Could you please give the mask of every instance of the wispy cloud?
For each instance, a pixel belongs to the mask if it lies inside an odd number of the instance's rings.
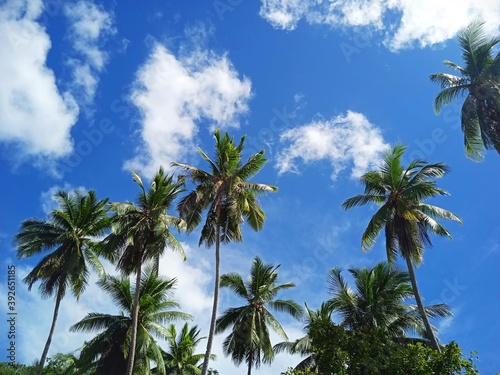
[[[453,37],[460,28],[465,26],[474,19],[480,17],[487,22],[486,28],[492,33],[498,33],[498,26],[500,22],[500,6],[498,2],[487,0],[443,0],[438,2],[430,0],[424,0],[417,2],[410,0],[396,0],[392,1],[378,0],[333,0],[327,1],[307,0],[303,1],[293,0],[262,0],[260,15],[278,29],[293,30],[298,26],[299,21],[303,19],[310,24],[323,24],[335,27],[355,27],[362,26],[379,31],[386,45],[392,50],[397,50],[416,45],[423,47],[443,42]]]
[[[43,2],[36,0],[6,2],[0,8],[0,56],[7,57],[0,59],[0,76],[2,83],[0,87],[0,141],[15,145],[19,152],[19,157],[39,157],[43,159],[58,158],[69,154],[73,148],[70,136],[70,130],[77,120],[79,109],[72,95],[66,92],[62,93],[57,86],[54,72],[46,66],[47,55],[51,47],[51,41],[46,31],[37,21],[43,9]]]
[[[349,167],[352,177],[358,177],[377,165],[383,153],[388,147],[383,138],[380,129],[369,122],[364,115],[349,110],[345,116],[338,116],[329,120],[316,121],[309,124],[285,131],[280,136],[280,140],[286,147],[276,156],[276,167],[280,175],[286,172],[300,173],[300,168],[296,161],[300,160],[307,164],[327,159],[333,169],[331,177],[335,179],[341,171]]]
[[[75,3],[70,3],[65,6],[64,13],[69,21],[68,37],[71,43],[76,56],[71,58],[67,61],[68,65],[73,69],[73,87],[75,94],[86,103],[91,103],[94,97],[99,79],[99,74],[104,68],[109,58],[107,52],[102,48],[108,37],[116,32],[113,15],[102,7],[91,1],[82,0]]]
[[[72,193],[73,191],[77,190],[84,194],[89,190],[83,186],[79,186],[75,188],[75,187],[68,183],[63,184],[65,185],[55,185],[51,187],[47,190],[42,192],[40,195],[40,200],[43,212],[48,215],[55,209],[58,208],[58,204],[54,197],[56,193],[62,190]]]
[[[185,161],[186,157],[194,150],[193,142],[201,124],[207,124],[212,131],[214,127],[227,128],[239,126],[238,117],[248,111],[247,103],[251,95],[251,84],[249,79],[240,77],[226,55],[218,55],[211,51],[196,48],[188,52],[183,50],[182,56],[178,57],[162,44],[155,43],[147,61],[138,71],[130,99],[142,112],[142,127],[139,131],[141,142],[133,159],[126,162],[125,167],[137,170],[148,176],[152,176],[161,164],[168,169],[172,161]]]

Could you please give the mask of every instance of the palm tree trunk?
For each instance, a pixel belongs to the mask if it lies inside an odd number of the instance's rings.
[[[427,337],[430,341],[433,348],[439,352],[441,352],[440,346],[436,338],[432,329],[426,313],[424,308],[420,294],[418,288],[414,271],[414,268],[410,257],[405,257],[413,290],[419,313],[423,321],[426,331]]]
[[[137,270],[134,301],[132,317],[132,328],[130,346],[129,350],[129,354],[126,375],[133,375],[133,372],[135,356],[137,336],[139,306],[140,288],[142,261],[139,261],[137,265]]]
[[[248,370],[247,375],[251,375],[252,364],[253,360],[253,352],[251,352],[250,355],[248,363]]]
[[[212,314],[210,328],[207,342],[207,346],[202,369],[202,375],[206,375],[207,373],[208,367],[215,330],[215,328],[219,296],[220,280],[220,229],[218,224],[216,229],[215,258],[215,273],[214,294]]]
[[[158,255],[155,255],[154,260],[152,271],[153,273],[154,271],[155,276],[159,277],[159,270],[160,254],[156,254]]]
[[[43,369],[49,349],[55,329],[57,319],[58,315],[58,312],[62,298],[63,292],[63,287],[59,286],[56,298],[56,301],[53,316],[52,322],[48,338],[45,345],[40,361],[39,365],[41,369]]]

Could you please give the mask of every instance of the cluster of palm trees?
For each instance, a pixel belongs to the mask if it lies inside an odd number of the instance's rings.
[[[407,303],[413,296],[413,291],[408,273],[390,266],[385,262],[381,262],[370,269],[364,268],[353,268],[348,270],[352,277],[356,289],[351,289],[342,274],[342,269],[334,268],[329,271],[327,282],[327,288],[331,298],[321,304],[320,308],[313,310],[306,305],[304,324],[305,336],[294,341],[286,341],[275,345],[274,350],[278,352],[285,352],[306,356],[294,369],[303,371],[308,370],[312,373],[318,373],[318,359],[323,354],[314,344],[314,338],[313,327],[322,324],[334,326],[333,318],[334,314],[338,320],[337,326],[349,333],[357,333],[367,334],[376,332],[386,334],[389,339],[402,345],[414,344],[418,342],[428,344],[427,335],[423,321],[417,306]],[[443,318],[453,315],[446,304],[439,304],[425,307],[426,314],[432,318]],[[332,344],[334,346],[334,337],[330,337]],[[436,327],[432,327],[433,331],[437,331]]]
[[[426,199],[449,194],[435,183],[449,171],[447,165],[416,160],[404,167],[401,162],[406,147],[397,144],[386,153],[380,168],[361,176],[364,192],[344,201],[343,209],[374,203],[379,206],[362,235],[361,248],[368,251],[383,230],[388,262],[369,269],[350,269],[357,289],[350,289],[340,269],[331,269],[328,281],[331,298],[317,310],[303,309],[294,301],[276,298],[278,293],[294,286],[290,283],[277,284],[278,266],[267,265],[257,256],[253,261],[248,280],[235,273],[220,275],[220,246],[225,243],[242,241],[242,227],[245,222],[255,231],[261,230],[266,219],[257,197],[278,190],[273,186],[249,181],[265,165],[264,151],[251,155],[244,164],[242,158],[245,136],[237,145],[232,137],[217,130],[215,134],[215,150],[213,159],[200,149],[199,154],[209,167],[207,171],[184,163],[171,163],[183,172],[177,176],[167,174],[161,167],[147,189],[138,173],[131,173],[140,190],[135,202],[113,202],[98,200],[94,191],[58,192],[55,197],[59,206],[45,219],[28,219],[23,222],[15,240],[19,259],[42,254],[42,258],[24,280],[30,290],[36,282],[43,297],[55,296],[54,313],[47,341],[39,362],[42,369],[47,359],[62,299],[69,291],[78,299],[87,287],[91,270],[99,276],[98,284],[112,299],[121,312],[116,315],[91,313],[71,327],[71,331],[98,332],[96,337],[83,345],[71,368],[79,373],[112,374],[208,374],[214,334],[230,330],[222,349],[237,364],[246,363],[249,375],[253,367],[272,361],[276,352],[287,351],[309,356],[299,366],[314,366],[315,355],[308,336],[289,343],[285,331],[270,311],[283,312],[299,319],[305,316],[306,326],[321,319],[331,321],[333,312],[341,317],[340,325],[347,330],[362,331],[380,327],[403,342],[411,331],[439,352],[440,346],[428,318],[450,316],[450,311],[446,305],[424,306],[418,288],[414,268],[422,262],[424,249],[432,245],[430,234],[452,237],[438,219],[461,221],[454,213],[426,203]],[[493,58],[492,49],[500,42],[500,38],[485,38],[481,22],[474,22],[461,32],[459,38],[465,63],[464,68],[445,60],[447,66],[459,72],[460,76],[441,73],[431,75],[431,80],[440,84],[442,89],[435,99],[436,112],[463,93],[467,95],[462,108],[462,124],[466,154],[478,159],[486,149],[493,148],[500,152],[500,54]],[[210,327],[205,354],[194,354],[195,347],[201,340],[199,328],[185,324],[179,334],[170,320],[191,319],[190,315],[174,310],[179,307],[171,294],[177,280],[159,277],[160,259],[169,248],[187,258],[173,231],[193,232],[201,223],[199,244],[215,248],[214,293]],[[246,302],[241,306],[229,308],[218,317],[219,287],[229,288]],[[105,259],[116,266],[121,276],[107,275],[100,259]],[[408,273],[393,268],[398,255],[406,262]],[[273,346],[270,340],[270,328],[283,338],[284,342]],[[156,339],[166,340],[169,348],[165,351]],[[178,217],[169,213],[176,200]],[[405,302],[411,297],[415,297],[416,307]],[[186,192],[185,185],[192,182],[193,190]],[[130,275],[135,275],[135,284],[130,283]]]
[[[247,181],[259,171],[266,162],[263,151],[250,156],[246,163],[241,163],[245,137],[237,145],[227,133],[223,135],[217,130],[215,134],[215,160],[211,160],[201,149],[199,154],[210,164],[210,173],[187,164],[173,163],[187,172],[176,179],[160,168],[147,190],[139,175],[132,171],[132,177],[141,190],[135,202],[112,202],[97,200],[95,191],[70,193],[60,192],[55,196],[60,206],[51,212],[47,220],[30,219],[23,222],[15,240],[20,259],[49,251],[25,279],[30,289],[39,280],[41,295],[57,297],[50,331],[39,365],[44,366],[56,324],[60,304],[68,287],[78,299],[88,284],[89,267],[93,268],[101,279],[99,284],[128,315],[115,316],[91,314],[71,328],[77,331],[89,331],[104,330],[93,340],[82,347],[81,360],[104,374],[115,373],[137,374],[148,373],[150,360],[156,363],[158,374],[164,374],[166,370],[164,357],[151,332],[158,337],[168,340],[171,336],[162,324],[175,317],[189,316],[167,310],[176,305],[165,296],[175,282],[159,278],[159,260],[168,248],[185,255],[181,245],[171,230],[191,232],[202,222],[202,214],[206,214],[199,242],[209,247],[215,245],[216,262],[213,312],[206,351],[201,372],[207,374],[216,322],[220,281],[220,243],[242,241],[242,224],[246,221],[255,231],[262,229],[265,217],[256,195],[276,191],[277,187]],[[175,200],[183,193],[186,179],[190,179],[196,187],[181,199],[178,204],[179,218],[168,213]],[[125,278],[118,279],[105,274],[99,256],[112,262]],[[135,273],[135,285],[132,293],[128,277]],[[126,368],[111,365],[117,361]]]

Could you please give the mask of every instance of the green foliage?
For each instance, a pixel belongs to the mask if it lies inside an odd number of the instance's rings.
[[[84,344],[80,354],[79,366],[83,368],[96,367],[94,374],[110,375],[111,374],[122,375],[125,371],[132,326],[133,297],[136,289],[139,293],[138,316],[138,337],[136,345],[136,355],[134,359],[134,374],[145,374],[149,373],[151,361],[157,364],[157,374],[165,374],[165,364],[161,349],[154,337],[163,338],[168,338],[171,332],[163,324],[172,320],[185,319],[191,319],[190,315],[177,311],[171,311],[179,307],[178,303],[170,298],[177,279],[166,279],[159,277],[150,269],[146,269],[142,275],[140,284],[132,288],[129,279],[109,276],[104,280],[99,281],[98,285],[110,296],[120,310],[120,314],[114,315],[98,313],[91,313],[70,328],[70,331],[83,332],[100,332],[94,338]]]
[[[202,215],[206,211],[206,217],[202,227],[199,244],[204,244],[208,247],[215,245],[215,270],[214,301],[207,343],[207,348],[201,374],[205,375],[207,371],[216,323],[219,294],[220,254],[220,243],[242,242],[242,225],[245,221],[253,230],[258,231],[262,229],[265,219],[265,215],[257,199],[258,195],[277,191],[277,187],[248,181],[263,167],[267,160],[264,156],[264,150],[249,157],[246,163],[242,163],[242,153],[246,137],[241,138],[239,144],[234,144],[234,138],[229,136],[227,132],[222,136],[218,128],[215,132],[215,156],[213,160],[199,148],[199,154],[210,166],[209,172],[187,164],[175,162],[171,164],[181,168],[186,172],[187,176],[195,185],[194,189],[180,200],[178,207],[180,215],[186,222],[188,232],[193,231],[202,221]]]
[[[364,193],[347,199],[342,204],[343,208],[347,210],[353,207],[373,203],[381,205],[370,220],[362,236],[361,243],[362,250],[370,250],[384,228],[387,262],[392,266],[397,256],[401,255],[406,262],[417,306],[425,327],[426,335],[436,350],[441,350],[434,334],[428,318],[418,288],[414,268],[422,262],[425,247],[432,246],[430,233],[451,238],[450,233],[438,221],[439,219],[452,220],[461,222],[460,218],[451,212],[436,206],[424,203],[428,199],[435,197],[448,195],[447,191],[437,187],[436,179],[444,176],[449,170],[448,166],[443,163],[430,164],[423,160],[415,160],[410,162],[406,168],[402,164],[402,160],[406,147],[402,145],[396,145],[385,153],[384,159],[379,168],[371,171],[361,176],[360,180],[364,187]]]
[[[406,338],[408,333],[413,333],[425,339],[425,327],[421,317],[417,311],[417,306],[405,302],[414,295],[408,273],[391,267],[384,261],[369,269],[365,268],[352,268],[348,270],[354,278],[353,283],[355,288],[351,289],[342,274],[342,270],[338,268],[331,269],[328,276],[328,288],[332,298],[327,301],[328,306],[342,318],[341,325],[350,330],[366,331],[377,328],[385,330],[394,337]],[[424,307],[426,312],[431,318],[448,317],[452,315],[447,305],[438,304]]]
[[[439,352],[421,343],[405,345],[398,344],[385,332],[381,330],[372,330],[367,332],[355,331],[347,331],[331,322],[317,321],[311,325],[309,332],[317,357],[316,361],[319,374],[356,375],[479,375],[473,363],[472,358],[465,358],[459,346],[453,342],[447,345]],[[293,372],[289,374],[302,374],[299,372]]]
[[[251,269],[250,275],[245,283],[240,275],[236,273],[225,274],[221,276],[221,287],[230,288],[236,295],[245,300],[245,304],[235,308],[229,308],[217,320],[216,333],[220,333],[231,327],[231,332],[223,342],[224,353],[231,356],[232,360],[238,365],[245,361],[248,366],[250,374],[252,367],[259,367],[261,362],[270,363],[274,358],[275,352],[270,340],[270,328],[284,339],[288,340],[285,332],[280,324],[269,310],[286,313],[295,318],[301,318],[303,313],[301,307],[292,300],[276,299],[277,295],[280,291],[294,287],[294,283],[277,284],[279,266],[264,264],[259,257],[255,257]]]
[[[316,374],[315,372],[309,369],[302,370],[296,369],[289,367],[286,371],[281,373],[280,375],[312,375]]]
[[[30,219],[23,221],[21,228],[15,238],[14,242],[17,247],[17,258],[25,258],[49,251],[50,253],[43,258],[23,280],[30,291],[35,282],[40,282],[39,289],[40,294],[44,297],[56,296],[55,307],[51,327],[40,361],[40,368],[44,366],[56,324],[60,303],[69,287],[77,300],[87,287],[91,267],[101,277],[105,275],[104,268],[98,258],[99,241],[95,239],[106,233],[110,226],[110,221],[107,215],[107,200],[97,200],[96,193],[92,190],[85,194],[80,191],[76,190],[71,194],[65,191],[59,191],[54,197],[57,201],[59,207],[51,212],[47,220],[35,219]]]
[[[391,369],[390,375],[450,375],[454,374],[475,375],[479,374],[473,362],[472,357],[466,358],[462,355],[462,351],[455,342],[452,342],[445,346],[441,353],[434,350],[419,343],[400,348],[390,358],[388,365]]]
[[[34,366],[27,366],[20,364],[16,364],[12,366],[8,363],[4,362],[0,362],[0,374],[5,375],[37,375],[37,371],[36,373],[37,368]]]
[[[458,40],[462,51],[463,67],[445,59],[444,64],[460,74],[437,73],[430,76],[431,81],[440,85],[441,90],[437,95],[434,102],[434,107],[437,114],[441,111],[442,107],[449,104],[460,96],[465,96],[461,112],[461,121],[466,155],[473,160],[480,160],[483,156],[486,149],[496,149],[500,154],[500,53],[494,54],[495,47],[500,43],[500,36],[489,38],[484,29],[484,22],[474,21],[460,31],[458,35]]]
[[[167,334],[166,338],[170,348],[166,351],[162,351],[162,355],[165,363],[166,373],[169,375],[197,375],[201,374],[200,361],[204,358],[204,354],[198,354],[194,353],[197,345],[204,337],[199,337],[200,331],[196,326],[190,328],[186,322],[182,328],[181,332],[177,333],[176,327],[172,324],[167,328]],[[211,359],[215,359],[214,355]],[[153,373],[158,373],[153,370]]]

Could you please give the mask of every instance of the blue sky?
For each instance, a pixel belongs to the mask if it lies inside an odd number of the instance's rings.
[[[204,166],[196,152],[197,146],[211,153],[215,127],[229,132],[237,138],[247,134],[245,157],[264,148],[269,161],[255,180],[279,186],[279,191],[260,200],[268,218],[260,234],[244,228],[244,242],[223,247],[222,271],[248,273],[253,256],[258,255],[266,262],[280,265],[280,279],[298,284],[288,295],[315,308],[328,297],[325,286],[327,270],[333,267],[370,267],[385,258],[382,239],[368,255],[360,250],[360,237],[375,207],[365,207],[342,212],[341,201],[363,191],[356,178],[375,166],[386,148],[400,141],[408,146],[406,161],[417,158],[446,162],[453,170],[438,183],[452,194],[432,202],[460,215],[464,224],[446,223],[454,240],[433,238],[434,247],[425,251],[424,262],[416,272],[425,303],[448,302],[456,315],[439,323],[441,342],[458,341],[465,351],[478,350],[480,373],[491,374],[499,371],[498,279],[500,232],[496,224],[499,156],[491,151],[480,164],[470,161],[464,155],[459,119],[461,100],[445,108],[440,116],[434,115],[432,103],[439,88],[429,82],[429,74],[446,71],[443,60],[462,63],[455,33],[477,16],[484,18],[488,34],[500,34],[500,3],[489,1],[386,1],[342,0],[326,2],[311,0],[247,0],[118,2],[19,0],[0,4],[0,157],[4,184],[0,200],[0,248],[4,255],[2,275],[12,263],[17,266],[18,360],[29,364],[41,354],[50,323],[54,300],[41,300],[35,289],[29,293],[20,281],[38,259],[17,261],[12,240],[24,218],[43,217],[55,206],[50,196],[59,189],[89,188],[113,201],[133,200],[138,192],[129,172],[131,168],[147,179],[162,165],[168,169],[172,160]],[[179,279],[177,297],[185,311],[195,315],[197,324],[207,333],[211,305],[213,250],[197,247],[198,236],[179,235],[189,256],[186,262],[168,251],[161,264],[162,274]],[[92,311],[115,313],[107,298],[92,283],[78,302],[69,295],[63,300],[51,352],[76,350],[89,336],[67,332],[69,327]],[[298,363],[298,359],[279,354],[272,366],[263,366],[257,374],[274,374]],[[225,375],[238,371],[220,352],[221,335],[214,344],[219,359],[212,365]],[[301,324],[284,318],[283,323],[291,339],[301,336]],[[220,310],[238,302],[223,291]],[[6,277],[0,281],[0,301],[6,301]],[[6,347],[6,328],[3,324],[0,342]],[[0,312],[6,315],[6,302],[0,304]]]

